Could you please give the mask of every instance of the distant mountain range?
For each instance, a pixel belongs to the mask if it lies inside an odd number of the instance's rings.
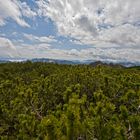
[[[53,59],[45,58],[41,58],[27,59],[11,59],[5,58],[3,59],[4,58],[0,59],[0,63],[15,62],[24,62],[28,61],[35,62],[43,62],[50,63],[65,64],[82,64],[82,62],[77,60],[71,60],[73,61],[67,60]]]
[[[111,62],[105,62],[97,61],[95,62],[91,62],[90,65],[94,66],[101,65],[115,67],[129,67],[140,66],[140,62],[119,62],[115,63]]]
[[[0,63],[15,62],[24,62],[28,61],[35,62],[43,62],[50,63],[65,64],[69,64],[73,65],[80,64],[89,64],[93,66],[102,65],[106,65],[115,67],[115,66],[119,67],[123,66],[121,67],[127,67],[140,66],[140,62],[126,62],[128,61],[120,62],[114,62],[116,63],[111,62],[107,62],[103,61],[105,62],[100,61],[88,60],[83,61],[75,60],[62,60],[56,59],[42,58],[26,59],[17,59],[11,58],[13,59],[5,58],[0,58]]]
[[[64,64],[81,64],[81,62],[76,60],[76,61],[63,60],[55,59],[41,58],[37,59],[37,58],[30,60],[33,62],[44,62],[51,63]]]

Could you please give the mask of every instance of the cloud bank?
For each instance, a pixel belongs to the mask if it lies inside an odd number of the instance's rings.
[[[40,0],[32,1],[33,7],[37,8],[35,9],[28,5],[27,1],[9,0],[0,0],[0,26],[2,27],[12,19],[18,25],[21,27],[28,27],[32,30],[35,30],[31,26],[27,19],[34,20],[35,17],[35,25],[39,25],[37,21],[45,22],[47,27],[43,29],[46,30],[50,33],[40,35],[34,34],[33,31],[30,33],[29,31],[25,32],[22,30],[21,40],[19,39],[10,40],[7,36],[2,36],[1,32],[1,45],[0,52],[6,51],[6,47],[5,42],[9,42],[8,52],[10,57],[10,51],[13,51],[12,47],[16,49],[20,57],[31,57],[29,58],[39,57],[37,58],[46,57],[64,59],[77,59],[86,60],[84,59],[119,61],[127,61],[140,62],[140,0],[86,0]],[[54,36],[51,35],[51,30],[52,26],[48,25],[48,21],[55,26],[57,30]],[[67,42],[64,43],[61,38],[67,38]],[[77,48],[78,44],[80,46],[84,46],[84,48]],[[16,36],[18,36],[18,31],[16,31]],[[73,44],[70,49],[69,44]],[[0,56],[4,54],[6,53],[0,53]],[[63,47],[59,47],[61,43]],[[11,56],[14,56],[13,52]],[[41,27],[36,27],[36,29]]]
[[[58,29],[58,31],[61,35],[68,36],[78,39],[84,44],[97,45],[101,43],[108,43],[117,45],[122,46],[130,46],[130,45],[134,46],[138,46],[140,43],[140,10],[139,5],[140,7],[140,1],[138,0],[115,0],[117,1],[111,0],[77,0],[73,1],[69,0],[50,0],[46,1],[44,0],[40,0],[42,1],[37,1],[37,3],[39,7],[39,14],[42,16],[51,18],[55,23]]]
[[[0,37],[0,56],[3,57],[14,57],[18,55],[17,51],[14,45],[9,39],[2,37]]]

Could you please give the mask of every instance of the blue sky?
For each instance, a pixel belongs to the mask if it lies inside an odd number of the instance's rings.
[[[140,62],[140,7],[140,0],[115,0],[117,1],[111,0],[106,1],[104,0],[85,0],[87,1],[79,0],[72,1],[70,0],[4,0],[6,1],[0,0],[0,58],[44,58],[65,59],[70,60],[74,59],[81,60],[88,60],[86,59],[96,60],[116,62],[123,61]]]

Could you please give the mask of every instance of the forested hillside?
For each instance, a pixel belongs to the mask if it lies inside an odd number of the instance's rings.
[[[0,64],[0,140],[17,140],[15,139],[23,140],[140,140],[140,68],[128,68],[104,66],[100,65],[95,67],[87,65],[64,65],[41,63],[35,63],[28,62],[24,63],[14,63]]]

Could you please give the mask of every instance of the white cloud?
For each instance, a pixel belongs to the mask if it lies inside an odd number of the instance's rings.
[[[38,15],[37,14],[36,12],[31,10],[31,9],[27,4],[26,2],[19,2],[19,6],[22,12],[22,15],[29,18],[32,18]]]
[[[86,49],[83,49],[79,51],[75,49],[70,50],[67,54],[75,57],[76,58],[84,60],[88,59],[95,60],[108,61],[106,60],[111,61],[126,61],[126,60],[130,62],[138,62],[140,59],[140,51],[139,53],[138,49],[128,48],[120,48],[122,49],[114,48],[90,48]]]
[[[55,36],[41,36],[41,37],[33,35],[34,34],[24,34],[26,33],[23,34],[25,38],[34,42],[45,43],[57,42],[57,40],[53,37]]]
[[[120,45],[118,46],[127,47],[125,46],[129,47],[133,46],[137,47],[140,46],[140,29],[139,27],[128,24],[125,24],[125,25],[114,27],[116,28],[111,28],[107,30],[103,31],[101,31],[101,35],[99,36],[99,40],[106,42],[111,42],[109,43]]]
[[[36,13],[31,10],[29,6],[25,2],[21,3],[20,1],[16,0],[0,0],[0,26],[2,26],[6,24],[7,22],[6,20],[9,18],[13,19],[15,22],[21,26],[26,27],[30,27],[30,26],[23,18],[23,16],[25,16],[29,18],[32,17],[36,16]]]
[[[76,1],[68,0],[39,0],[41,1],[37,1],[37,3],[39,7],[39,12],[40,16],[48,17],[52,19],[55,23],[58,29],[58,31],[61,35],[73,37],[74,38],[85,44],[96,46],[96,45],[101,46],[101,44],[105,44],[106,42],[106,45],[110,44],[114,45],[114,44],[119,46],[123,45],[128,46],[139,46],[140,44],[140,27],[136,26],[136,24],[140,23],[140,1],[138,0],[115,0],[117,1],[111,0],[74,0]]]
[[[47,58],[64,59],[68,60],[72,59],[77,60],[75,59],[83,60],[90,59],[94,61],[97,60],[106,61],[110,61],[114,62],[118,61],[122,62],[126,61],[133,62],[139,62],[140,58],[140,53],[139,48],[136,48],[134,49],[131,47],[120,48],[116,47],[112,48],[104,47],[94,47],[80,50],[74,49],[69,50],[63,49],[55,49],[47,42],[41,42],[37,44],[31,45],[19,40],[13,41],[3,37],[0,37],[0,43],[1,41],[0,48],[0,56],[3,57],[8,57],[35,58]]]
[[[69,0],[41,0],[37,2],[39,8],[38,13],[45,18],[50,18],[56,24],[59,34],[63,36],[67,36],[71,37],[75,39],[75,44],[82,44],[89,45],[93,48],[89,49],[86,49],[79,51],[75,48],[70,51],[64,51],[67,55],[72,57],[84,59],[105,60],[125,60],[140,61],[140,25],[139,27],[140,21],[140,1],[138,0],[97,0],[73,0],[75,1]],[[73,39],[69,41],[74,43]]]
[[[39,8],[38,11],[35,11],[29,7],[26,2],[22,2],[17,0],[0,0],[0,26],[4,26],[9,18],[13,19],[18,25],[25,27],[29,27],[28,23],[24,19],[24,17],[30,18],[32,19],[38,15],[46,19],[51,18],[51,19],[57,27],[58,31],[58,35],[61,35],[67,37],[71,37],[69,41],[73,44],[80,45],[84,45],[91,46],[91,48],[83,49],[80,50],[75,48],[70,50],[64,49],[55,49],[50,45],[54,42],[61,43],[65,43],[60,40],[58,41],[55,37],[51,36],[37,36],[33,34],[23,34],[22,40],[16,40],[12,41],[8,39],[4,36],[0,38],[1,45],[0,46],[0,56],[8,55],[17,57],[16,50],[23,57],[31,58],[36,57],[44,57],[64,59],[85,59],[119,61],[140,61],[140,0],[88,0],[40,0],[36,1]],[[13,36],[17,36],[17,32],[13,32]],[[29,39],[33,45],[27,43]]]
[[[138,48],[132,49],[134,48],[120,48],[116,47],[112,48],[104,47],[98,47],[83,49],[79,50],[75,49],[68,50],[64,49],[54,49],[50,44],[46,43],[35,44],[33,45],[29,44],[25,44],[22,42],[18,43],[20,44],[16,44],[16,47],[19,53],[21,58],[23,57],[26,58],[52,58],[56,59],[77,60],[85,60],[89,59],[94,61],[99,60],[104,61],[115,62],[119,61],[122,62],[126,61],[131,62],[139,62],[140,58],[140,52]]]
[[[0,37],[0,57],[14,57],[18,55],[17,52],[16,48],[15,47],[12,42],[8,39],[3,37]]]
[[[76,45],[83,45],[83,43],[81,41],[77,40],[72,40],[71,38],[70,42]]]

